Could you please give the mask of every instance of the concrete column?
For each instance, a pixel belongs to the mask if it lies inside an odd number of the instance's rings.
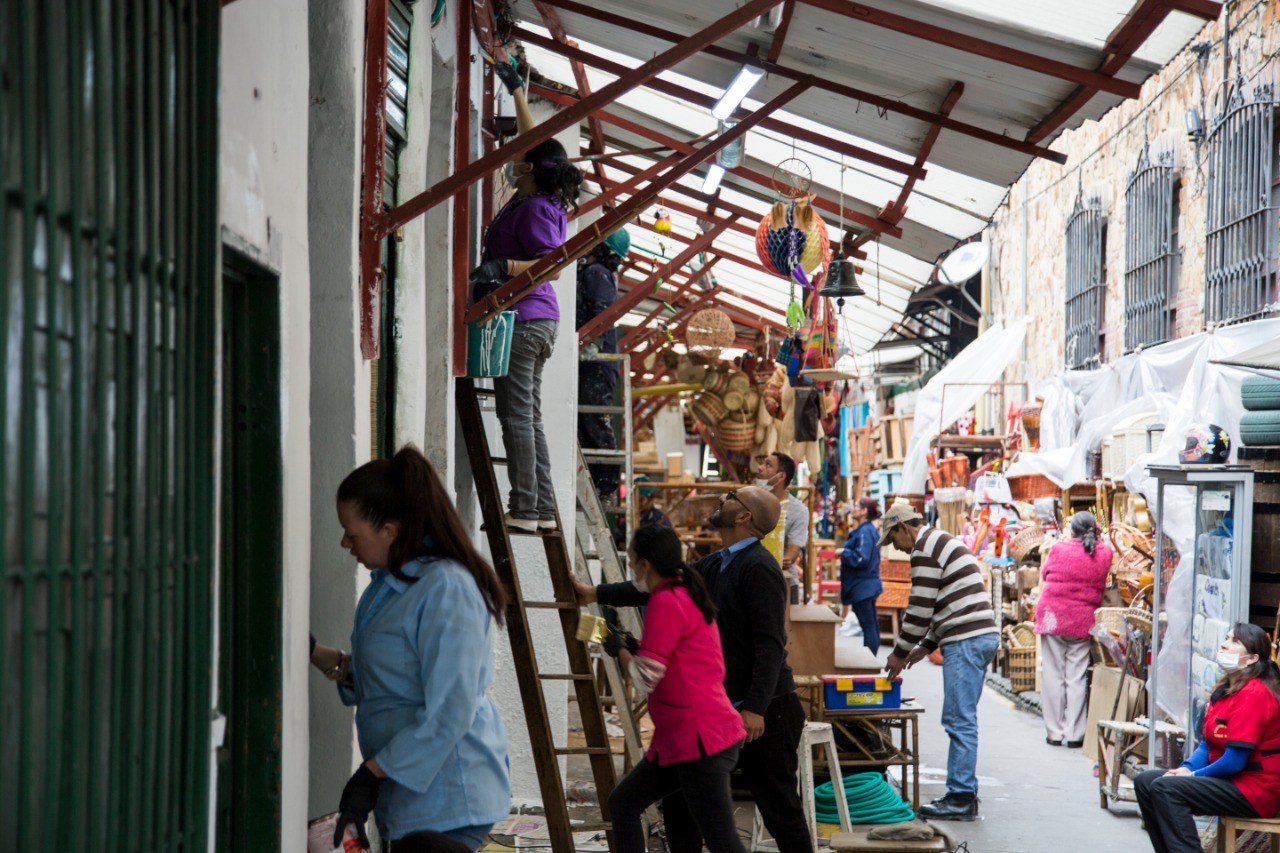
[[[343,477],[370,456],[369,368],[360,355],[358,317],[358,245],[360,193],[364,18],[362,5],[336,0],[313,0],[307,5],[311,62],[308,169],[307,182],[310,199],[311,321],[311,492],[312,538],[310,626],[321,643],[348,647],[360,579],[355,562],[339,547],[340,531],[335,518],[334,494]],[[340,704],[334,686],[319,676],[310,676],[310,791],[308,816],[332,812],[357,760],[352,711]]]

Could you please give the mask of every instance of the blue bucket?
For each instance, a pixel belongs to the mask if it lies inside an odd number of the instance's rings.
[[[482,323],[476,322],[468,323],[467,376],[477,378],[505,376],[508,372],[511,348],[517,315],[515,311],[504,311]]]

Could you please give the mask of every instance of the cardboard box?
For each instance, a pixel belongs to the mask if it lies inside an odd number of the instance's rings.
[[[1111,719],[1130,721],[1140,714],[1145,713],[1145,691],[1142,683],[1137,677],[1127,676],[1124,680],[1125,692],[1113,717],[1112,712],[1116,704],[1116,697],[1121,685],[1121,670],[1115,667],[1095,666],[1092,675],[1086,728],[1083,747],[1084,756],[1092,760],[1097,761],[1097,721]]]
[[[666,455],[666,467],[668,477],[679,477],[683,472],[684,454],[680,452],[668,452]]]
[[[787,647],[788,660],[795,675],[823,676],[835,672],[835,628],[842,620],[825,604],[791,605]]]

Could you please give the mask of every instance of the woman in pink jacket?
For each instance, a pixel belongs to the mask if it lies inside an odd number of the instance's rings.
[[[639,818],[651,804],[676,791],[681,791],[711,853],[747,853],[735,826],[729,779],[745,732],[739,712],[734,709],[723,687],[725,667],[713,604],[702,576],[683,565],[681,541],[672,529],[648,525],[635,531],[629,555],[636,587],[651,594],[646,610],[643,636],[637,647],[618,651],[619,660],[630,669],[637,691],[648,695],[648,709],[654,728],[650,747],[645,756],[613,791],[609,798],[616,853],[645,853],[647,847]]]
[[[1036,607],[1036,633],[1042,636],[1042,679],[1041,702],[1046,730],[1046,741],[1051,745],[1078,748],[1083,745],[1086,723],[1086,675],[1090,654],[1089,630],[1095,622],[1095,611],[1100,606],[1112,561],[1113,549],[1097,540],[1101,532],[1092,513],[1081,511],[1070,518],[1071,538],[1060,542],[1049,550],[1042,567],[1042,592]]]

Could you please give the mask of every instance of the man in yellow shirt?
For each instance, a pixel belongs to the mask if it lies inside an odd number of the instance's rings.
[[[778,523],[770,534],[761,540],[762,544],[777,559],[785,574],[793,578],[808,538],[810,518],[807,506],[788,492],[788,488],[795,476],[796,464],[790,456],[776,452],[763,458],[757,468],[755,485],[768,490],[777,498],[782,508]]]

